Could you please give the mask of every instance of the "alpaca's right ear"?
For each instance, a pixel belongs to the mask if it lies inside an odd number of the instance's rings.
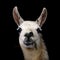
[[[16,6],[13,8],[13,16],[15,23],[19,26],[23,21],[23,20],[20,15]]]

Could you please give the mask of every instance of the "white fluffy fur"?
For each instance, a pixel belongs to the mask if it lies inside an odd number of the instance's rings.
[[[14,7],[13,12],[13,17],[15,21],[15,22],[18,26],[18,27],[22,29],[22,30],[19,34],[19,43],[22,49],[24,56],[25,60],[49,60],[49,59],[46,47],[43,40],[41,33],[38,33],[36,29],[39,28],[41,31],[41,28],[45,21],[47,16],[47,9],[45,8],[43,8],[42,12],[38,19],[36,20],[38,21],[24,21],[19,14],[17,7]],[[30,45],[28,46],[23,43],[25,39],[25,36],[23,36],[27,33],[30,33],[28,32],[33,32],[33,36],[30,37],[36,44],[37,49],[35,49],[35,45],[33,44],[34,45]]]
[[[19,37],[19,42],[21,46],[25,46],[26,47],[23,42],[25,38],[25,36],[24,36],[26,33],[33,32],[33,35],[35,36],[31,37],[35,42],[36,40],[37,46],[40,46],[40,37],[37,31],[37,28],[40,28],[41,31],[41,27],[39,27],[39,26],[36,22],[32,21],[25,21],[18,27],[21,28],[22,28],[22,30]],[[32,47],[32,46],[31,45],[31,47]]]

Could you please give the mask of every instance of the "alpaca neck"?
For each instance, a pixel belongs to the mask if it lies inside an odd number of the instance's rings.
[[[25,60],[41,60],[39,59],[40,57],[40,51],[34,50],[27,50],[27,49],[23,51]]]
[[[50,60],[48,58],[48,54],[44,43],[43,40],[42,40],[40,44],[41,44],[39,48],[37,49],[33,48],[35,49],[27,49],[22,47],[23,52],[25,60]]]

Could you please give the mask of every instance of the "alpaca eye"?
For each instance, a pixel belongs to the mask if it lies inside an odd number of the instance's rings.
[[[20,28],[17,29],[18,33],[19,33],[23,30]]]
[[[41,33],[41,32],[40,28],[37,28],[37,32],[40,33]]]

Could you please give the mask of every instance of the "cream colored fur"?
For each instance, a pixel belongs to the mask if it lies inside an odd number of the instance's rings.
[[[37,49],[39,50],[33,49],[27,49],[22,47],[23,52],[25,59],[26,60],[49,60],[49,58],[46,47],[43,40],[41,39],[40,45],[41,44],[39,48]]]
[[[42,34],[37,32],[36,29],[39,28],[41,30],[42,25],[45,23],[47,16],[47,9],[45,8],[43,8],[42,12],[38,19],[35,21],[24,21],[20,15],[16,6],[15,8],[14,6],[13,11],[13,16],[15,23],[19,26],[17,27],[22,29],[22,30],[19,34],[19,43],[23,52],[25,60],[49,60],[48,52],[47,51],[44,41],[42,37]],[[33,35],[35,35],[30,38],[36,43],[36,48],[35,46],[34,48],[35,44],[28,46],[27,46],[23,43],[25,39],[25,36],[23,36],[27,33],[30,33],[28,32],[33,32]]]

